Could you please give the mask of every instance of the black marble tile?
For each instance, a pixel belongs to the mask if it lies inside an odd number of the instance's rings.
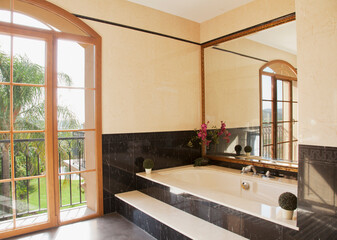
[[[127,171],[133,173],[134,171],[134,141],[130,140],[132,141],[122,141],[114,142],[110,143],[110,152],[111,150],[110,163],[111,165]]]
[[[246,214],[242,214],[241,219],[241,228],[242,230],[243,236],[251,240],[271,239],[276,240],[281,240],[283,237],[283,227],[277,224],[267,221],[263,219],[259,218]]]
[[[145,213],[135,208],[124,202],[119,199],[116,199],[117,205],[117,212],[144,230],[157,239],[169,240],[172,239],[183,240],[187,240],[191,238],[189,238],[173,229],[166,225],[151,217]]]
[[[331,161],[327,161],[328,158],[331,159],[329,156],[327,159],[326,149],[332,153],[334,148],[328,148],[317,146],[300,145],[299,150],[300,155],[299,176],[299,182],[298,194],[299,200],[298,204],[300,208],[320,214],[335,215],[336,213],[336,183],[337,165]],[[337,148],[334,149],[337,153]],[[330,156],[333,154],[327,154]]]
[[[300,209],[298,209],[298,226],[300,230],[297,234],[294,234],[295,238],[301,240],[309,239],[332,240],[337,240],[337,216],[323,215]]]
[[[108,214],[112,212],[111,205],[111,199],[109,198],[107,198],[103,200],[104,208],[104,214]]]
[[[200,218],[209,222],[210,222],[210,202],[201,198],[188,194],[184,194],[185,210],[184,211]]]
[[[299,237],[299,231],[285,227],[283,227],[283,240],[297,240],[301,239]]]
[[[150,196],[166,203],[170,202],[169,201],[168,199],[170,194],[169,193],[169,188],[165,186],[159,184],[152,181],[149,181],[141,177],[138,177],[137,175],[137,187],[138,191],[142,192]]]
[[[334,167],[334,177],[335,175],[334,180],[334,187],[335,203],[335,214],[337,217],[337,163]]]
[[[314,146],[306,145],[299,145],[299,165],[298,210],[298,224],[300,231],[292,236],[296,239],[337,239],[337,226],[336,197],[337,193],[336,189],[337,182],[336,178],[337,170],[337,148],[335,147]]]
[[[103,164],[103,189],[106,191],[109,191],[110,187],[110,169],[108,165]],[[104,193],[104,197],[102,198],[107,198],[111,196],[105,196],[105,192]]]
[[[329,147],[319,146],[303,145],[299,145],[299,158],[306,161],[323,162],[328,162],[332,163],[337,164],[337,147]]]
[[[111,166],[110,169],[110,190],[109,188],[110,193],[114,194],[124,192],[131,191],[136,189],[136,182],[135,175],[132,173]]]
[[[233,209],[214,203],[210,203],[210,222],[218,226],[223,228],[240,235],[243,235],[243,232],[241,230],[241,221],[242,213]]]

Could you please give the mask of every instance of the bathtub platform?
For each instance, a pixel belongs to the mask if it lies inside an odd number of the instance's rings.
[[[118,211],[122,212],[124,216],[128,218],[132,221],[155,237],[159,239],[161,238],[162,233],[155,233],[156,221],[165,226],[157,228],[158,231],[165,229],[166,231],[162,237],[167,237],[168,232],[171,234],[175,234],[180,238],[191,239],[228,239],[239,240],[248,239],[241,236],[217,226],[183,211],[178,209],[158,200],[138,191],[130,191],[132,192],[121,193],[115,195],[119,202],[118,205]],[[134,214],[133,208],[138,210],[138,213],[147,215],[150,219],[150,221],[143,216],[137,218],[137,214]],[[172,230],[178,232],[176,233],[172,233]],[[164,227],[171,228],[168,230]]]

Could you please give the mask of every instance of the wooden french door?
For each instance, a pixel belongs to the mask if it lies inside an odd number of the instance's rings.
[[[1,97],[0,151],[1,163],[0,186],[0,236],[16,232],[25,232],[29,229],[33,230],[53,226],[57,222],[55,218],[55,197],[53,171],[53,142],[52,81],[52,57],[53,47],[51,35],[28,30],[0,27],[1,69],[0,81]]]
[[[101,153],[97,150],[101,144],[100,125],[101,118],[97,117],[100,101],[100,85],[96,80],[97,72],[95,71],[97,64],[96,45],[91,42],[66,40],[56,34],[51,34],[40,31],[29,30],[20,27],[12,28],[0,26],[0,89],[1,93],[0,102],[1,109],[0,124],[0,238],[12,236],[98,216],[101,214],[100,177],[98,173],[100,166],[96,163]]]

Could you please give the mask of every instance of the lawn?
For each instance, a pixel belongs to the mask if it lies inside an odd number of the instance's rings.
[[[39,209],[39,196],[38,185],[40,181],[40,209],[47,209],[46,179],[44,177],[39,179],[35,179],[29,180],[29,185],[32,186],[29,192],[29,211],[35,211]],[[80,193],[82,202],[85,201],[85,194],[83,189],[81,189],[81,194],[80,191],[79,180],[71,180],[71,196],[72,204],[80,204]],[[61,187],[61,192],[62,206],[70,204],[70,179],[62,179],[60,187]],[[26,205],[27,199],[26,194],[25,197],[18,201],[18,207],[21,212],[25,212],[28,210]],[[71,205],[66,207],[62,207],[62,209],[72,207]]]

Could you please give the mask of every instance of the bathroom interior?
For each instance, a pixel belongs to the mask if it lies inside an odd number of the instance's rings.
[[[200,0],[196,1],[92,0],[0,0],[0,239],[202,239],[278,239],[282,240],[337,239],[337,1],[291,0]],[[298,197],[294,215],[287,220],[283,215],[278,196],[287,191]],[[201,140],[202,129],[206,126],[208,136],[215,132],[215,140]],[[154,162],[152,173],[145,173],[145,159]]]

